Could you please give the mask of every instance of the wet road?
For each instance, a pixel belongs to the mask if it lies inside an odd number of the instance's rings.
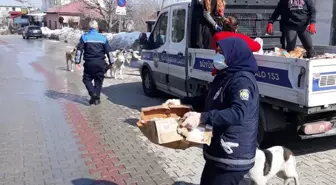
[[[129,68],[125,71],[124,80],[116,80],[107,78],[104,83],[102,104],[98,106],[88,106],[88,97],[81,80],[82,71],[68,72],[65,65],[65,52],[73,47],[62,43],[45,40],[24,40],[18,36],[0,36],[0,100],[2,107],[0,114],[0,185],[9,185],[13,184],[22,185],[83,185],[104,184],[108,185],[139,184],[147,185],[156,184],[174,184],[193,183],[198,184],[203,164],[202,154],[200,148],[193,148],[183,151],[177,151],[156,146],[143,137],[135,125],[141,107],[160,104],[164,99],[151,99],[143,95],[138,70]],[[336,138],[324,138],[323,139],[286,143],[297,155],[301,184],[336,184]],[[269,184],[283,184],[280,180],[275,178]]]

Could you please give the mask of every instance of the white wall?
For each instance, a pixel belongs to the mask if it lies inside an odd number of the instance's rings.
[[[21,8],[19,7],[4,7],[0,7],[0,10],[3,11],[10,12],[11,11],[21,11]],[[15,9],[13,10],[12,8],[13,8]]]

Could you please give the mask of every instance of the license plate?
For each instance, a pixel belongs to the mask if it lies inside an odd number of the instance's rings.
[[[38,33],[38,31],[36,30],[34,30],[33,33]]]

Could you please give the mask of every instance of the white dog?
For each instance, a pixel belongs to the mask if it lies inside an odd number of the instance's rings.
[[[294,179],[295,185],[299,185],[298,174],[296,168],[296,160],[294,155],[292,151],[287,148],[280,146],[275,146],[265,150],[261,150],[257,148],[256,153],[255,160],[255,164],[253,168],[249,172],[247,176],[251,179],[252,182],[251,185],[266,185],[268,180],[275,176],[283,179],[285,185],[289,185],[290,181]],[[163,103],[163,105],[181,105],[181,101],[178,99],[170,99]]]
[[[134,51],[131,49],[130,49],[126,52],[125,53],[126,63],[130,66],[131,61],[134,60],[141,60],[141,56],[140,56],[138,51]]]
[[[280,146],[274,146],[263,151],[259,149],[256,150],[255,164],[253,168],[249,171],[248,175],[252,182],[251,185],[266,185],[268,180],[275,176],[277,176],[284,180],[284,185],[288,185],[292,179],[293,181],[294,179],[295,185],[299,185],[298,174],[296,168],[296,162],[295,157],[292,152],[288,149],[284,147]]]
[[[126,59],[124,55],[124,50],[118,50],[111,52],[111,54],[113,58],[113,64],[110,69],[110,75],[116,79],[117,79],[117,71],[119,72],[121,80],[122,78],[123,80],[123,75],[122,71],[125,67],[124,64],[126,61]]]

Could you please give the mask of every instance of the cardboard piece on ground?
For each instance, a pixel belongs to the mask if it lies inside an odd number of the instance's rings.
[[[199,143],[189,142],[187,141],[179,134],[177,132],[178,123],[176,119],[183,117],[183,115],[191,110],[189,106],[181,105],[172,105],[166,106],[162,105],[160,106],[156,106],[144,108],[141,109],[141,115],[140,119],[137,124],[141,132],[152,142],[159,145],[170,148],[177,149],[186,149],[190,147],[199,145]],[[168,122],[171,126],[167,126]],[[171,136],[168,135],[170,132]],[[166,119],[159,119],[164,118]]]

